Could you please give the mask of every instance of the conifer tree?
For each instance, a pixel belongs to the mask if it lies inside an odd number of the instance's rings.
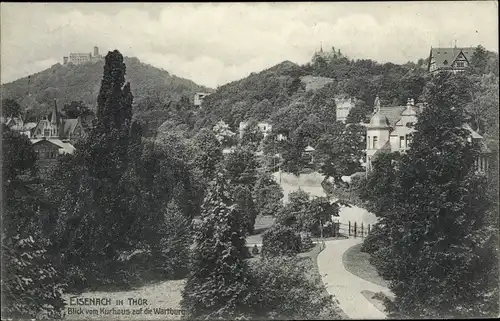
[[[132,103],[133,99],[129,83],[124,85],[126,70],[122,55],[116,50],[108,53],[106,57],[101,87],[98,98],[97,117],[89,137],[79,144],[70,167],[65,169],[74,173],[68,179],[66,194],[60,205],[60,211],[62,223],[61,229],[60,250],[64,253],[65,265],[82,269],[87,285],[116,275],[116,270],[119,266],[118,257],[123,250],[128,250],[137,242],[132,239],[136,234],[131,231],[138,220],[133,210],[138,207],[123,201],[136,199],[126,196],[129,191],[130,172],[128,168],[130,155],[136,157],[140,150],[140,129],[135,126],[131,133]],[[77,177],[78,183],[70,182]],[[129,144],[131,149],[129,154]]]
[[[195,246],[191,271],[182,294],[181,306],[189,312],[191,318],[228,318],[233,319],[246,311],[245,303],[249,284],[248,266],[244,259],[243,249],[245,244],[243,220],[230,194],[228,182],[222,173],[218,173],[211,185],[202,207],[202,222],[195,230]]]

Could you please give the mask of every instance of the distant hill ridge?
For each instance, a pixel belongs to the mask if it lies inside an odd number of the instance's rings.
[[[73,101],[82,101],[90,107],[95,108],[103,72],[104,60],[79,65],[69,64],[63,65],[58,63],[45,70],[3,85],[1,89],[2,98],[12,98],[19,102],[23,109],[42,109],[51,108],[55,98],[60,106]],[[154,97],[166,101],[178,101],[183,95],[192,100],[197,91],[212,92],[213,89],[201,86],[190,80],[175,76],[164,70],[141,62],[137,57],[123,57],[126,65],[126,81],[130,81],[134,99],[134,106],[139,109],[143,101],[148,97]]]

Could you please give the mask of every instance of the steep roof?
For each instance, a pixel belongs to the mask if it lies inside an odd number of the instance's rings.
[[[384,116],[388,119],[390,126],[394,127],[396,123],[401,117],[402,112],[406,109],[406,106],[394,106],[390,107],[380,107],[380,114]]]
[[[62,133],[59,134],[62,136],[68,136],[73,133],[74,130],[78,123],[78,119],[63,119],[62,122]]]
[[[435,58],[435,63],[437,68],[444,67],[450,67],[457,57],[462,52],[467,60],[470,61],[475,50],[475,48],[473,47],[458,48],[431,48],[431,52],[430,55]],[[446,60],[447,64],[443,64]],[[429,60],[429,67],[430,65],[430,58]]]

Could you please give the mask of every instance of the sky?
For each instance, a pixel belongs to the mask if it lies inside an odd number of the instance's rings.
[[[308,62],[322,43],[324,50],[334,47],[352,59],[373,59],[379,62],[405,63],[427,57],[431,47],[449,47],[456,42],[458,47],[483,45],[486,49],[498,52],[498,1],[459,1],[433,2],[375,2],[217,3],[5,3],[1,2],[1,82],[5,83],[43,70],[60,61],[71,52],[92,52],[96,44],[104,55],[110,50],[118,49],[125,56],[134,56],[144,62],[163,69],[177,76],[190,79],[201,85],[213,88],[273,66],[285,60],[301,64]]]

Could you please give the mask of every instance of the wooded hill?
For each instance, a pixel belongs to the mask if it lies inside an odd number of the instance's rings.
[[[56,64],[45,70],[3,85],[1,90],[2,98],[10,98],[15,100],[20,104],[23,111],[30,110],[31,117],[38,117],[51,111],[55,98],[61,107],[73,101],[81,101],[93,109],[95,108],[97,97],[101,82],[104,60],[80,65],[67,64],[67,65]],[[151,108],[150,101],[154,99],[166,102],[179,100],[183,96],[193,99],[195,93],[200,91],[207,92],[213,91],[190,80],[175,76],[166,71],[141,62],[136,58],[125,57],[124,61],[126,65],[126,80],[131,83],[132,94],[134,95],[134,111],[143,111]]]

